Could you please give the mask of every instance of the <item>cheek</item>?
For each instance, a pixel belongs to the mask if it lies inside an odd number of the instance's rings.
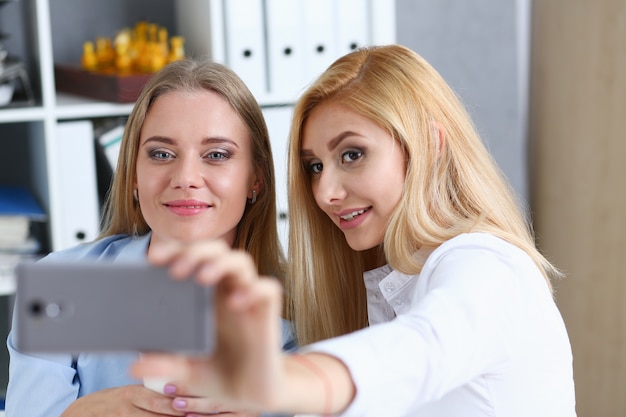
[[[143,155],[139,155],[137,161],[136,160],[135,173],[136,177],[137,185],[140,186],[147,183],[157,175],[157,173],[151,166],[144,158]]]
[[[389,207],[389,217],[394,212],[396,208],[400,203],[404,190],[404,177],[398,179],[398,180],[393,187],[389,187],[389,193],[388,197]]]
[[[382,172],[387,172],[387,175],[380,175],[375,178],[371,178],[378,183],[376,188],[380,193],[387,208],[388,214],[391,214],[395,209],[401,200],[404,189],[406,178],[406,171],[404,159],[402,156],[392,159],[393,163],[385,167]]]
[[[319,204],[318,197],[318,191],[319,187],[317,182],[315,181],[310,181],[309,184],[310,189],[315,201]]]
[[[224,195],[230,195],[234,198],[246,198],[248,193],[252,186],[253,178],[248,168],[233,169],[229,169],[222,172],[207,172],[205,177],[213,190],[217,193]]]
[[[319,193],[319,182],[314,180],[313,179],[310,183],[310,188],[315,202],[319,208],[320,208],[325,212],[327,211],[325,210],[324,209],[325,205]]]
[[[138,163],[136,174],[136,182],[135,187],[143,191],[141,193],[146,193],[150,190],[158,187],[158,186],[163,180],[163,175],[157,171],[153,172],[144,168],[141,168]]]

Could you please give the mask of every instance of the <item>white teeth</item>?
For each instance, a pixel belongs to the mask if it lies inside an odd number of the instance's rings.
[[[347,215],[339,216],[344,220],[349,221],[353,219],[359,215],[364,213],[365,211],[364,209],[362,210],[355,211]]]

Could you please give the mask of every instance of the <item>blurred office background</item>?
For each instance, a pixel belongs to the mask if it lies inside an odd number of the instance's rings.
[[[579,417],[626,417],[626,301],[626,189],[624,185],[626,150],[626,0],[395,0],[397,42],[413,49],[435,66],[463,100],[484,140],[518,195],[520,204],[532,216],[540,248],[567,276],[555,284],[555,298],[567,324],[573,348]],[[36,7],[50,5],[51,44],[55,62],[71,61],[79,55],[82,41],[120,28],[121,24],[132,24],[138,16],[147,17],[177,32],[176,2],[185,0],[142,0],[124,1],[23,0],[6,4],[0,15],[0,28],[11,36],[3,42],[11,52],[23,57],[30,70],[35,90],[41,90],[36,57],[31,47],[37,31],[18,18],[32,13]],[[1,168],[0,177],[11,178],[14,171]],[[42,49],[39,55],[45,58],[51,52]],[[5,120],[3,133],[13,126]],[[5,366],[6,356],[0,359]]]

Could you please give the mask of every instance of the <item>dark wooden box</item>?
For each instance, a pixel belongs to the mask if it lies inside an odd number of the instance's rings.
[[[93,71],[88,71],[84,70],[78,66],[66,65],[55,65],[55,79],[56,89],[59,91],[91,98],[103,101],[121,103],[130,103],[135,102],[144,86],[153,74],[145,73],[136,73],[125,75],[116,74],[112,72]]]

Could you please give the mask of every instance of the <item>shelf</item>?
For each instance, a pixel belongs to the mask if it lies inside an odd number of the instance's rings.
[[[84,97],[57,92],[56,100],[57,104],[54,110],[54,115],[56,119],[61,120],[86,118],[97,117],[124,116],[129,114],[132,110],[134,103],[128,103],[122,104],[118,103],[102,102]]]
[[[44,109],[40,106],[36,106],[18,107],[14,106],[12,107],[6,107],[0,108],[0,123],[28,122],[33,121],[41,121],[44,117],[45,113]]]
[[[51,116],[55,119],[62,120],[103,117],[127,116],[132,111],[133,103],[129,103],[121,104],[117,103],[101,102],[96,100],[62,93],[57,94],[57,106],[53,108]],[[41,121],[46,117],[48,112],[41,105],[36,106],[26,106],[22,107],[16,106],[0,108],[0,124],[7,123],[30,122]]]

